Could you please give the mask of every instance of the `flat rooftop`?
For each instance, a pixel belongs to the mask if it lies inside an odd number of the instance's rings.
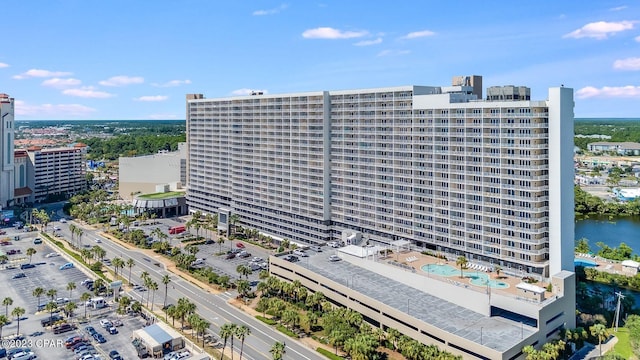
[[[370,271],[355,265],[345,260],[334,262],[328,260],[328,256],[339,253],[333,249],[328,248],[324,252],[315,254],[305,258],[301,258],[296,264],[372,298],[433,326],[466,339],[501,352],[508,350],[536,332],[537,329],[520,322],[497,316],[489,317],[429,294],[385,276],[385,268],[392,265],[378,261],[379,272]],[[469,290],[470,296],[484,296],[476,291]]]
[[[137,198],[145,200],[154,200],[167,199],[185,196],[185,192],[173,191],[171,192],[166,192],[147,194],[140,195],[136,195],[136,199]]]

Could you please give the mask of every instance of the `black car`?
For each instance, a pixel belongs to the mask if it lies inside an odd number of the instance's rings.
[[[35,265],[33,264],[27,263],[29,264],[21,264],[20,269],[22,270],[31,268],[35,268]]]
[[[23,278],[27,276],[23,273],[16,273],[18,274],[14,274],[12,278],[13,279]]]
[[[120,354],[115,350],[113,350],[109,352],[109,359],[114,360],[122,360],[122,358]]]
[[[85,326],[85,332],[86,330],[88,334],[92,336],[98,332],[94,329],[95,328],[91,326],[87,326],[86,328]]]
[[[234,259],[236,256],[236,254],[232,253],[230,253],[226,255],[225,259]]]
[[[210,244],[214,244],[215,242],[215,241],[211,239],[207,239],[209,240],[206,240],[204,244],[208,245]]]
[[[41,324],[43,327],[47,327],[52,325],[57,322],[63,319],[63,317],[59,315],[54,315],[45,319],[41,320]]]

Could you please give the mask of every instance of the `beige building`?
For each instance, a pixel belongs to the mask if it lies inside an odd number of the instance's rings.
[[[14,184],[14,131],[14,98],[10,98],[8,94],[0,94],[0,209],[11,206],[13,201],[15,185]]]
[[[28,156],[33,167],[34,181],[34,201],[44,201],[49,195],[54,195],[65,194],[69,196],[86,189],[87,188],[86,173],[86,145],[78,143],[72,146],[57,148],[43,148],[34,146],[27,149]]]
[[[119,157],[119,189],[120,197],[127,200],[132,200],[136,194],[148,194],[158,192],[158,186],[169,185],[169,190],[180,190],[186,182],[186,144],[184,143],[178,145],[178,150],[174,152],[161,151],[156,154],[143,156],[131,157]]]

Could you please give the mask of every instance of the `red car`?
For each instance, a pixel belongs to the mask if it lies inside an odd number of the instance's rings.
[[[243,243],[239,242],[235,244],[237,245],[236,246],[239,248],[245,248],[245,245]]]

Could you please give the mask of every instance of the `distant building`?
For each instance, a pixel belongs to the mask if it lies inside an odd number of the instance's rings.
[[[14,98],[10,98],[9,95],[1,93],[0,96],[0,209],[11,206],[14,195],[15,188],[14,183],[14,170],[15,172],[14,162]]]
[[[596,142],[588,144],[588,150],[595,153],[606,152],[616,152],[621,155],[638,156],[640,155],[640,143],[630,142]]]
[[[640,197],[640,188],[615,188],[617,189],[613,189],[613,193],[616,197],[618,199],[622,201],[631,201],[636,199]]]
[[[186,160],[187,156],[185,143],[178,144],[178,150],[174,152],[161,151],[156,154],[143,156],[131,157],[119,157],[119,189],[120,197],[128,200],[134,198],[136,194],[144,194],[155,193],[157,185],[169,185],[169,189],[173,191],[182,189],[183,185],[186,184]]]
[[[43,148],[34,146],[27,149],[27,152],[33,167],[34,179],[34,201],[43,201],[50,195],[55,195],[64,194],[70,196],[87,188],[86,173],[86,145],[79,143],[69,147],[55,148]]]

